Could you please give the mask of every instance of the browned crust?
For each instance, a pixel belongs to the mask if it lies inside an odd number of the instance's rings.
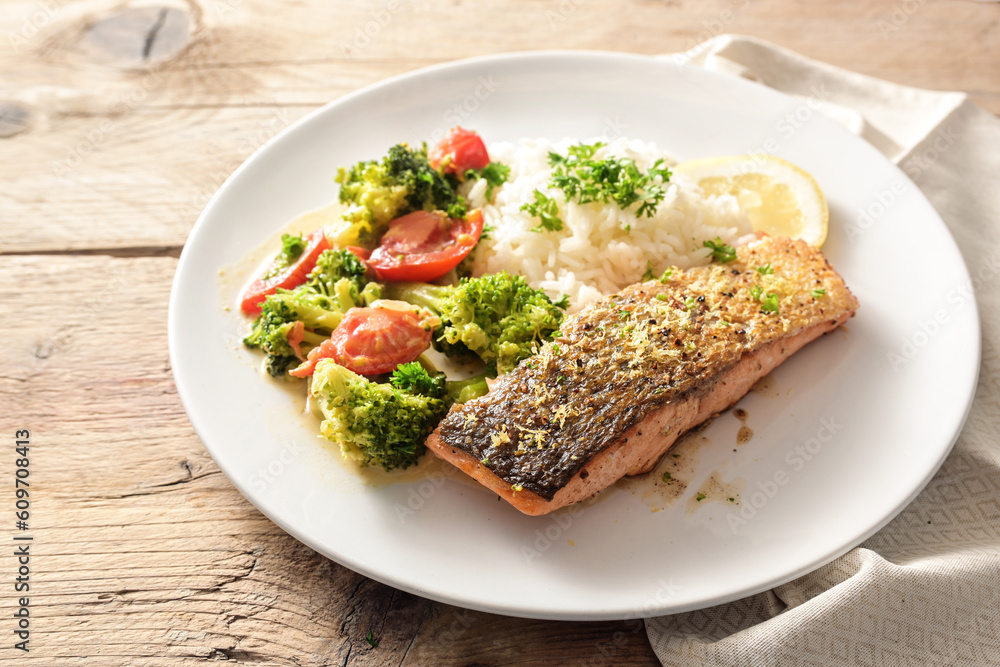
[[[517,491],[469,453],[447,445],[433,432],[426,444],[438,456],[448,461],[485,486],[523,513],[532,516],[543,515],[593,496],[613,484],[623,476],[649,473],[681,434],[735,404],[750,390],[754,383],[808,343],[837,328],[852,316],[851,311],[837,319],[824,322],[790,337],[772,342],[742,357],[736,365],[721,374],[714,386],[702,396],[690,396],[685,400],[666,405],[626,432],[623,436],[597,455],[550,500],[528,490]],[[645,447],[637,446],[637,439],[655,442],[655,446]],[[668,425],[667,435],[662,434]]]
[[[753,383],[795,350],[853,315],[858,301],[819,251],[799,240],[765,237],[738,249],[736,261],[676,272],[667,279],[630,286],[567,319],[558,339],[496,382],[487,396],[454,408],[431,437],[427,445],[526,513],[539,514],[593,495],[622,476],[650,468],[679,434],[737,401]],[[764,308],[764,295],[781,305]],[[657,434],[669,425],[669,439]]]

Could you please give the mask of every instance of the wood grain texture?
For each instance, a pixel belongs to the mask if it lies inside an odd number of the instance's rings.
[[[0,392],[2,433],[31,429],[34,549],[31,653],[0,650],[0,661],[42,665],[185,665],[213,661],[270,665],[652,665],[657,663],[639,623],[556,623],[501,617],[434,603],[373,582],[326,559],[285,534],[250,505],[215,466],[194,433],[175,393],[166,347],[166,303],[177,256],[196,217],[213,192],[240,163],[283,128],[322,104],[377,80],[431,64],[489,53],[544,48],[616,50],[649,54],[681,51],[722,32],[751,34],[835,65],[914,86],[965,91],[994,114],[1000,111],[1000,3],[940,0],[798,4],[790,0],[369,0],[365,1],[191,0],[22,0],[0,3],[0,249]],[[369,630],[381,641],[375,649],[364,639]],[[13,571],[6,555],[2,575]]]
[[[19,252],[96,248],[179,248],[202,207],[228,174],[265,141],[308,111],[366,84],[425,65],[494,52],[546,48],[618,50],[650,54],[687,50],[705,38],[728,31],[752,34],[830,63],[909,85],[968,91],[989,110],[1000,112],[1000,4],[952,0],[822,3],[798,10],[790,0],[630,0],[548,0],[430,2],[382,1],[280,4],[271,0],[214,0],[201,5],[177,2],[130,10],[106,0],[60,3],[51,1],[0,4],[0,34],[8,37],[0,52],[0,102],[23,111],[4,113],[0,128],[15,126],[17,132],[3,140],[7,160],[0,161],[0,213],[7,224],[30,221],[16,234],[0,239],[0,251]]]

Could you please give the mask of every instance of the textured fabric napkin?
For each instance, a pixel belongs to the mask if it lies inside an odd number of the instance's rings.
[[[916,182],[938,211],[956,239],[971,275],[982,324],[982,364],[977,390],[966,425],[950,456],[926,488],[899,516],[869,540],[828,565],[777,588],[731,603],[690,613],[646,619],[648,639],[664,665],[880,665],[1000,665],[1000,120],[970,103],[964,94],[935,92],[900,86],[826,65],[751,38],[723,34],[683,54],[663,56],[711,69],[743,76],[796,97],[821,97],[819,109],[874,145]]]

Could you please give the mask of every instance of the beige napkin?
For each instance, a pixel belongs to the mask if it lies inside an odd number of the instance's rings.
[[[664,665],[881,665],[1000,665],[1000,120],[970,103],[964,94],[935,92],[900,86],[826,65],[749,37],[721,35],[683,54],[664,57],[742,76],[795,96],[822,98],[822,111],[874,145],[913,179],[935,206],[958,243],[971,275],[982,323],[982,364],[977,391],[965,428],[944,466],[914,502],[880,532],[838,560],[787,584],[746,599],[696,612],[646,619],[648,639]]]

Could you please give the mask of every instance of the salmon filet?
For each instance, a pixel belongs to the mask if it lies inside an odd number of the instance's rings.
[[[624,476],[650,472],[678,436],[737,402],[757,381],[806,344],[841,325],[856,312],[858,301],[819,251],[803,242],[781,237],[763,237],[737,249],[735,260],[671,273],[658,280],[637,284],[604,298],[566,319],[556,339],[493,383],[487,395],[453,408],[427,441],[428,447],[526,514],[539,516],[595,495]]]

